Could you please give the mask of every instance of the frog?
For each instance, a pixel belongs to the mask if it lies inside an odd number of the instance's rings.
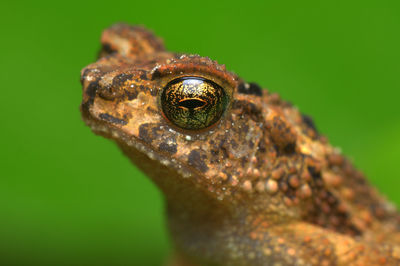
[[[199,55],[167,51],[162,40],[144,27],[119,23],[103,30],[98,60],[80,71],[83,94],[80,108],[83,120],[94,133],[114,141],[133,164],[146,174],[161,191],[165,202],[167,226],[175,250],[168,264],[174,265],[400,265],[400,216],[395,206],[381,195],[368,181],[364,174],[320,133],[311,117],[300,112],[298,108],[275,93],[263,88],[256,83],[246,81],[214,60]]]

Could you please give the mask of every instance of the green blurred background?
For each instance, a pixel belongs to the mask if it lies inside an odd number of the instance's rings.
[[[160,265],[169,252],[170,246],[164,225],[162,197],[153,184],[126,159],[112,142],[94,135],[82,122],[78,108],[81,100],[80,70],[96,59],[101,31],[111,24],[120,21],[145,25],[164,39],[169,50],[196,53],[216,59],[248,81],[255,81],[294,103],[304,112],[314,117],[319,130],[328,136],[332,143],[339,146],[369,177],[371,181],[395,203],[400,204],[399,181],[400,121],[399,113],[400,29],[400,1],[263,1],[196,1],[114,1],[27,2],[3,2],[0,6],[2,11],[0,52],[1,112],[0,245],[0,264],[41,265]]]

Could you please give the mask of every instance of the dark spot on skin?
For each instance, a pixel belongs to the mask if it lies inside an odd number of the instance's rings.
[[[266,150],[266,145],[264,141],[263,142],[263,138],[262,138],[258,145],[258,148],[260,152],[265,152]]]
[[[229,154],[228,153],[225,147],[223,147],[221,148],[223,159],[227,159]]]
[[[280,152],[281,152],[288,155],[292,154],[295,152],[296,144],[296,134],[295,134],[287,123],[279,117],[274,117],[274,119],[273,120],[268,122],[267,129],[268,129],[270,133],[271,139],[276,146],[278,147],[277,152],[280,148]]]
[[[328,201],[328,203],[332,206],[337,206],[339,202],[337,198],[329,191],[327,191],[326,194]]]
[[[177,147],[176,143],[173,143],[169,144],[164,142],[159,145],[159,149],[160,151],[164,151],[169,153],[171,154],[175,154],[177,151]]]
[[[316,171],[315,167],[309,166],[307,168],[310,174],[314,180],[320,180],[321,178],[321,173]]]
[[[119,87],[123,85],[126,81],[132,79],[133,75],[131,74],[127,74],[124,73],[120,74],[114,77],[112,82],[112,86]]]
[[[312,129],[318,134],[318,131],[315,125],[313,120],[310,116],[303,114],[302,115],[301,114],[303,122],[308,126],[308,127]]]
[[[140,79],[144,80],[148,80],[147,76],[147,72],[143,71],[140,76]]]
[[[283,152],[288,155],[295,153],[295,147],[296,147],[295,143],[290,143],[284,147]]]
[[[226,141],[225,139],[221,139],[219,143],[219,148],[222,148],[224,145]]]
[[[152,139],[150,134],[149,132],[149,128],[152,128],[152,124],[150,123],[144,123],[146,124],[142,124],[139,128],[139,138],[145,142],[147,143],[151,143]]]
[[[243,157],[241,159],[241,166],[244,167],[245,167],[245,166],[247,162],[247,158],[248,160],[247,156]]]
[[[188,158],[188,164],[196,168],[202,172],[204,172],[203,173],[208,171],[208,168],[204,161],[201,158],[201,156],[199,150],[192,150],[189,155]]]
[[[111,44],[107,43],[103,43],[102,50],[100,53],[100,54],[102,53],[109,54],[116,53],[117,51],[113,49],[112,48]]]
[[[138,94],[138,91],[136,90],[132,91],[126,91],[126,94],[128,98],[128,100],[131,100],[129,101],[136,99]]]
[[[223,181],[223,183],[232,183],[232,175],[228,173],[227,172],[227,177],[226,181]]]
[[[232,148],[235,149],[239,146],[238,145],[235,140],[232,139],[230,142]]]
[[[127,121],[117,118],[111,115],[106,113],[103,113],[99,115],[100,118],[108,122],[115,124],[126,125],[127,123]]]
[[[246,83],[240,83],[238,87],[238,92],[244,94],[251,95],[262,96],[262,90],[260,86],[258,84],[254,83],[250,83],[249,82],[248,87],[244,84]]]
[[[349,227],[350,232],[355,236],[361,236],[363,232],[353,224],[350,224]]]
[[[214,157],[218,155],[219,153],[219,151],[217,150],[213,150],[212,148],[211,153]]]
[[[254,142],[250,140],[249,143],[248,143],[250,148],[253,148],[254,146]]]
[[[140,88],[139,91],[145,91],[149,89],[149,88],[143,85],[140,85],[139,88]]]
[[[241,93],[246,94],[245,83],[240,83],[238,87],[238,92]]]
[[[81,107],[81,111],[83,115],[89,115],[89,109],[91,105],[89,102],[89,100],[85,102],[82,102]]]
[[[89,99],[87,103],[88,104],[90,105],[93,104],[99,84],[98,85],[100,78],[99,78],[89,84],[86,90],[86,93],[89,97]]]
[[[161,77],[161,73],[160,73],[159,69],[156,69],[153,73],[151,79],[153,80],[157,79]]]
[[[151,96],[156,96],[158,92],[158,90],[153,88],[150,88],[150,92]]]
[[[251,93],[258,96],[262,96],[262,89],[258,84],[254,83],[250,83],[250,86],[249,91],[253,92]]]
[[[216,148],[219,150],[217,151],[221,151],[221,154],[224,160],[225,159],[228,157],[228,153],[226,147],[226,141],[227,143],[226,139],[221,139],[219,143]],[[206,158],[205,155],[204,158]]]
[[[235,100],[233,103],[232,108],[235,109],[239,109],[240,111],[243,115],[247,115],[254,121],[258,122],[263,120],[262,113],[261,109],[259,108],[253,103],[249,101],[243,100]]]

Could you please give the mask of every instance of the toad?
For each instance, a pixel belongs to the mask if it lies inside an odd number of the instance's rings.
[[[84,68],[81,73],[83,92],[81,110],[83,119],[93,132],[115,141],[135,165],[148,175],[163,193],[166,204],[167,222],[176,252],[172,265],[400,265],[399,212],[368,183],[363,174],[319,133],[312,119],[274,93],[246,81],[209,58],[196,55],[166,51],[161,40],[143,27],[117,24],[105,30],[101,38],[102,47],[98,61]]]

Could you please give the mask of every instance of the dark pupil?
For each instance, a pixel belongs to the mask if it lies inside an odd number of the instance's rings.
[[[179,102],[179,106],[182,107],[189,109],[192,109],[204,106],[206,103],[204,101],[197,99],[186,99],[188,100],[183,100]]]

